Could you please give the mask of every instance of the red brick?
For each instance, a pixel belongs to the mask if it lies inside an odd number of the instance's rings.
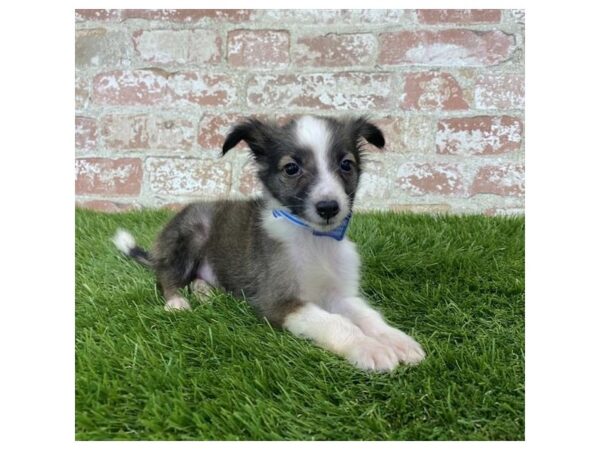
[[[221,62],[221,39],[217,31],[211,30],[196,31],[192,30],[140,30],[133,33],[133,40],[136,52],[142,60],[153,63],[174,63],[183,64],[187,63],[204,64],[213,64]]]
[[[520,119],[508,116],[476,116],[478,117],[452,118],[439,121],[436,136],[436,145],[437,153],[442,154],[465,155],[483,155],[504,153],[520,149],[523,132],[523,125]]]
[[[119,20],[120,16],[121,10],[115,9],[75,9],[75,17],[77,22],[86,21],[112,21]]]
[[[499,23],[501,19],[501,10],[497,9],[424,9],[422,10],[417,10],[417,17],[419,22],[425,24],[466,24],[489,23]]]
[[[230,76],[221,74],[203,74],[199,72],[177,72],[173,73],[158,69],[142,69],[129,71],[116,71],[98,74],[94,79],[93,98],[97,104],[120,105],[138,105],[177,104],[197,104],[205,106],[226,106],[232,104],[237,98],[235,82]]]
[[[455,195],[462,193],[463,187],[462,176],[458,169],[451,165],[431,163],[404,163],[398,168],[397,185],[402,191],[408,194],[418,196],[428,194]]]
[[[171,195],[191,195],[204,198],[218,198],[226,196],[230,192],[231,182],[231,165],[221,160],[217,161],[194,159],[152,158],[147,158],[145,166],[149,183],[150,190],[156,194]]]
[[[383,131],[386,142],[385,149],[379,150],[373,146],[368,146],[369,150],[376,152],[382,151],[385,153],[391,152],[404,153],[428,153],[432,152],[434,147],[433,140],[433,122],[431,117],[427,116],[386,116],[372,121]]]
[[[405,81],[403,107],[407,109],[428,110],[463,110],[468,109],[469,105],[463,96],[463,92],[461,87],[451,74],[440,72],[421,72],[407,74]]]
[[[224,74],[205,74],[202,72],[178,72],[169,78],[168,85],[170,95],[173,102],[180,104],[195,104],[205,106],[230,106],[237,101],[237,91],[235,81],[231,76]]]
[[[123,150],[129,149],[134,150],[155,148],[160,149],[187,150],[191,149],[195,135],[195,126],[190,120],[178,117],[159,117],[152,115],[140,114],[138,115],[112,115],[103,117],[101,121],[101,133],[105,147],[110,149]]]
[[[350,10],[330,9],[268,9],[263,11],[264,19],[267,21],[276,23],[303,24],[313,25],[320,24],[331,24],[348,22],[351,19]]]
[[[479,168],[470,190],[471,195],[480,194],[493,194],[503,196],[520,196],[524,195],[524,165],[520,164],[506,164],[502,165],[489,165]]]
[[[76,160],[76,194],[81,195],[105,195],[128,196],[135,196],[139,195],[141,189],[142,175],[142,167],[141,160],[136,158],[109,159],[101,158],[84,158]]]
[[[77,207],[87,209],[98,211],[111,213],[128,211],[140,209],[137,204],[116,202],[104,200],[92,200],[90,201],[83,201],[77,202]]]
[[[298,39],[294,50],[294,64],[301,66],[312,66],[329,67],[359,65],[364,65],[368,64],[373,60],[377,47],[377,41],[374,35],[366,33],[357,33],[353,34],[330,34],[315,36],[305,36]]]
[[[76,72],[75,79],[75,110],[81,110],[86,107],[90,97],[89,80],[85,75]]]
[[[151,147],[159,149],[188,150],[192,148],[195,137],[196,131],[194,123],[188,119],[176,117],[161,117],[151,116],[148,123],[149,125],[150,143]]]
[[[439,66],[477,66],[494,65],[506,60],[510,57],[515,48],[515,37],[496,30],[484,32],[460,29],[450,29],[438,31],[404,31],[381,33],[379,37],[380,43],[378,60],[379,64],[400,65],[409,65],[413,64]]]
[[[262,191],[262,185],[258,178],[256,165],[251,161],[243,165],[239,181],[239,185],[238,189],[240,194],[248,197],[255,196],[259,195]]]
[[[150,140],[148,130],[148,115],[112,115],[101,118],[101,134],[105,148],[118,150],[129,149],[135,150],[142,149],[146,149],[150,147]]]
[[[474,97],[475,107],[481,109],[523,109],[525,100],[524,74],[520,73],[490,73],[479,75],[475,82],[475,92]]]
[[[261,68],[276,67],[283,67],[287,65],[289,61],[289,34],[287,31],[267,30],[233,30],[228,33],[228,61],[231,66],[236,67],[257,67]]]
[[[353,25],[360,24],[393,24],[395,25],[407,23],[410,19],[410,15],[407,10],[389,9],[282,9],[275,9],[273,10],[264,10],[262,21],[276,24],[305,25],[326,25],[349,24]]]
[[[368,158],[368,161],[364,168],[356,197],[356,205],[358,209],[367,209],[375,202],[384,203],[398,194],[398,190],[395,184],[395,171],[396,167],[394,163],[380,161],[375,158]]]
[[[95,103],[113,105],[149,105],[158,104],[164,101],[167,94],[167,79],[165,75],[162,71],[154,70],[143,70],[118,70],[110,72],[100,73],[94,77],[92,98]]]
[[[337,73],[326,73],[291,75],[257,75],[251,78],[248,83],[247,94],[248,105],[252,107],[280,108],[295,107],[312,108],[328,110],[356,110],[380,108],[389,108],[395,106],[395,98],[392,91],[392,74],[383,72],[374,73],[354,72],[339,72]]]
[[[110,31],[104,28],[93,28],[93,29],[76,30],[75,49],[75,63],[77,68],[126,66],[130,64],[133,54],[133,48],[129,34],[123,31]]]
[[[183,22],[194,23],[207,20],[214,21],[234,22],[234,23],[246,21],[253,17],[255,11],[240,9],[157,9],[153,10],[149,9],[126,9],[121,12],[124,19],[135,19],[158,20],[173,22]]]
[[[97,145],[97,124],[95,119],[81,116],[75,116],[75,149],[82,152],[87,152],[95,150]]]

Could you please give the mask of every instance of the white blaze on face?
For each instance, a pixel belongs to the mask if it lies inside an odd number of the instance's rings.
[[[335,228],[349,214],[349,202],[341,181],[332,171],[328,163],[331,137],[331,133],[325,121],[311,116],[304,116],[298,120],[296,128],[296,136],[299,143],[310,149],[313,153],[317,170],[315,181],[310,190],[305,208],[307,217],[313,222],[324,225],[325,220],[317,214],[315,203],[327,200],[336,200],[341,210],[331,221],[329,228]]]

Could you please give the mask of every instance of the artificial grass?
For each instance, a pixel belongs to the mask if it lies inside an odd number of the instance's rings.
[[[156,233],[173,213],[166,211],[145,211],[109,215],[79,210],[76,214],[76,439],[84,440],[524,440],[524,219],[515,217],[437,216],[406,214],[355,214],[349,232],[363,256],[363,294],[396,326],[417,338],[429,355],[418,367],[402,367],[389,374],[365,373],[354,368],[344,360],[288,333],[274,330],[256,317],[244,302],[219,292],[202,304],[191,294],[192,312],[166,313],[151,272],[120,256],[109,240],[117,227],[129,228],[142,246],[149,247]]]

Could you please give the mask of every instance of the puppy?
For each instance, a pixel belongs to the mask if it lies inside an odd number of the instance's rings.
[[[385,142],[381,130],[364,118],[339,119],[304,116],[281,126],[252,118],[237,124],[226,137],[223,147],[224,155],[242,140],[248,144],[258,169],[258,176],[264,188],[264,197],[245,201],[193,202],[176,215],[161,232],[151,252],[142,250],[127,231],[119,230],[113,240],[122,252],[154,270],[166,301],[166,308],[171,310],[190,309],[187,300],[178,293],[180,289],[192,283],[201,291],[216,287],[246,299],[259,314],[275,326],[288,330],[295,335],[310,339],[320,346],[344,357],[361,369],[391,372],[400,362],[411,364],[419,363],[426,356],[420,345],[406,334],[390,326],[360,295],[360,260],[354,244],[345,235],[361,173],[362,147],[365,141],[383,149]]]

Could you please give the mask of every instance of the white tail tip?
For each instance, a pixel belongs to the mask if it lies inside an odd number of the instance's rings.
[[[127,256],[130,252],[136,245],[134,237],[127,231],[123,229],[118,229],[116,233],[113,237],[112,240],[116,247]]]

